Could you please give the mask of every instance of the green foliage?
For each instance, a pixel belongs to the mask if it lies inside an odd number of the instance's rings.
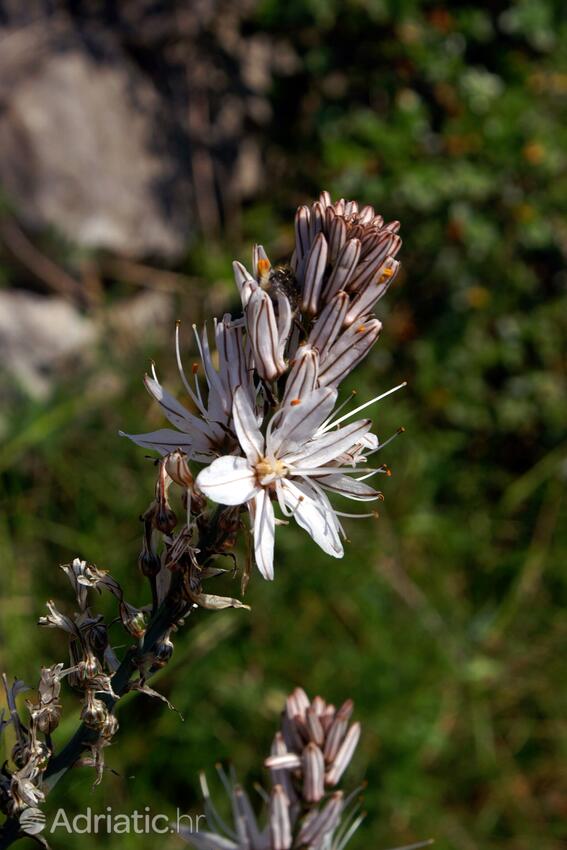
[[[241,257],[255,238],[284,256],[291,243],[290,211],[322,188],[375,205],[385,216],[402,220],[404,275],[379,306],[385,334],[355,384],[362,400],[407,378],[410,386],[375,410],[379,435],[385,438],[402,423],[407,431],[385,453],[394,475],[383,483],[386,499],[379,521],[347,522],[352,542],[343,561],[332,562],[292,528],[279,535],[276,581],[269,586],[255,573],[246,598],[253,612],[200,613],[176,641],[174,661],[155,681],[185,716],[185,722],[142,697],[126,701],[119,714],[122,728],[107,760],[120,771],[92,794],[87,770],[60,784],[48,808],[114,808],[200,811],[196,772],[230,756],[245,780],[260,779],[259,754],[266,752],[284,694],[297,683],[336,702],[352,695],[365,732],[353,773],[367,777],[367,821],[351,846],[386,848],[433,836],[438,850],[559,850],[565,828],[559,765],[565,754],[563,679],[566,529],[563,495],[567,463],[565,218],[567,132],[561,115],[567,92],[565,20],[552,0],[476,4],[375,0],[264,0],[257,13],[257,28],[293,45],[299,59],[295,74],[276,80],[272,94],[275,116],[264,140],[272,181],[269,193],[245,213]],[[139,533],[136,518],[151,496],[152,469],[141,452],[115,436],[119,428],[147,430],[161,421],[138,381],[150,352],[120,352],[111,337],[105,341],[104,370],[119,377],[110,396],[101,391],[96,368],[63,386],[47,407],[23,403],[9,413],[0,459],[3,478],[0,547],[4,569],[2,666],[33,682],[38,659],[59,660],[61,643],[55,635],[36,634],[32,623],[47,597],[65,601],[67,589],[55,565],[78,554],[114,571],[135,603],[145,597],[135,568]],[[221,254],[195,253],[189,258],[193,273],[230,278]],[[96,847],[105,837],[54,836],[54,846]],[[154,353],[173,386],[175,365],[169,348]],[[129,836],[124,847],[154,847],[155,837]],[[186,301],[180,309],[187,320],[197,307]],[[167,835],[161,846],[179,846]]]

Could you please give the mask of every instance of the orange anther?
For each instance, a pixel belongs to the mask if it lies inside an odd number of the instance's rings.
[[[296,398],[292,400],[291,399],[290,405],[292,406],[296,406],[300,404],[301,400],[302,399]]]

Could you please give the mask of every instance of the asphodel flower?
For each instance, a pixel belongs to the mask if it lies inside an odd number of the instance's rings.
[[[272,500],[277,502],[284,518],[293,518],[327,554],[337,558],[344,556],[341,538],[344,534],[339,518],[343,514],[331,505],[326,492],[338,493],[350,499],[365,502],[381,498],[381,494],[359,478],[373,472],[365,467],[362,471],[358,465],[366,462],[366,452],[378,449],[378,440],[370,431],[370,420],[364,419],[341,425],[357,413],[357,409],[334,420],[332,415],[338,392],[330,387],[322,387],[290,399],[270,418],[264,435],[260,429],[257,414],[246,392],[239,389],[234,395],[233,418],[237,437],[245,456],[227,455],[220,457],[199,473],[196,484],[206,496],[219,503],[230,505],[247,504],[251,516],[256,564],[265,578],[273,579],[274,542],[276,522]]]

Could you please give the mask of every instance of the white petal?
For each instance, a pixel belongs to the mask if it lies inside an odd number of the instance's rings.
[[[233,416],[236,433],[240,444],[250,463],[255,465],[264,453],[264,438],[258,427],[256,415],[253,409],[247,392],[242,386],[235,391],[233,405]]]
[[[278,357],[283,360],[285,349],[290,333],[293,317],[291,305],[286,295],[278,294],[278,314],[277,323],[279,340],[278,345]]]
[[[246,268],[239,262],[235,261],[233,264],[233,269],[236,283],[240,293],[243,307],[245,308],[253,291],[257,289],[258,285],[254,278],[250,275]]]
[[[160,429],[155,431],[143,434],[130,434],[120,431],[119,434],[131,440],[140,447],[156,450],[166,454],[175,450],[180,449],[190,456],[192,455],[193,445],[193,441],[187,434],[171,429]]]
[[[253,498],[258,490],[254,471],[246,459],[230,455],[226,455],[217,459],[198,474],[196,481],[198,486],[207,497],[220,504],[233,505],[242,504]]]
[[[339,457],[342,453],[349,450],[363,439],[371,425],[371,420],[359,420],[335,431],[329,432],[311,441],[295,454],[285,459],[287,462],[308,469],[312,469],[325,465]]]
[[[302,399],[296,399],[296,404],[283,408],[278,427],[272,433],[268,439],[268,454],[276,454],[282,459],[286,452],[295,451],[315,434],[317,430],[330,414],[335,406],[337,395],[337,391],[327,387],[314,390]]]
[[[326,489],[357,501],[371,501],[381,497],[381,493],[369,485],[350,476],[339,474],[334,475],[325,475],[317,478],[317,483]]]
[[[262,488],[257,494],[254,501],[254,548],[256,564],[263,577],[268,580],[273,580],[274,574],[273,564],[274,556],[275,522],[273,507],[267,490]]]
[[[158,401],[168,420],[173,424],[180,428],[183,432],[192,434],[197,433],[206,435],[211,429],[205,422],[191,413],[182,405],[166,390],[160,385],[158,381],[146,374],[144,380],[145,386],[151,395]]]
[[[333,557],[339,558],[343,556],[344,552],[338,533],[336,520],[327,499],[317,497],[317,501],[309,495],[307,489],[303,486],[285,479],[282,483],[286,503],[294,512],[294,518],[298,524],[308,532],[313,539],[325,552]]]

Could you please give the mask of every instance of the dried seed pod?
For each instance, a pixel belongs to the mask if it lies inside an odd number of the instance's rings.
[[[169,506],[167,502],[160,505],[154,514],[153,521],[155,528],[162,533],[169,536],[175,528],[178,520],[175,513]]]
[[[153,672],[165,666],[171,658],[174,650],[174,645],[168,636],[162,640],[156,643],[153,655],[153,661],[151,669]]]
[[[155,577],[160,572],[161,566],[161,558],[152,549],[148,548],[145,542],[144,543],[138,559],[138,565],[142,574],[146,577]]]
[[[87,691],[85,702],[81,711],[81,721],[89,728],[98,731],[102,729],[107,721],[108,715],[108,710],[104,702],[95,697],[94,692]]]
[[[51,704],[42,708],[37,712],[36,719],[38,729],[45,734],[50,734],[56,729],[60,722],[62,707],[58,704]]]

